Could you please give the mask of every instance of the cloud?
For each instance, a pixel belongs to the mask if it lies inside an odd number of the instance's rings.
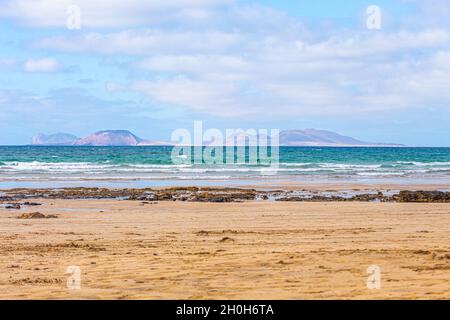
[[[17,63],[18,62],[14,59],[6,58],[0,58],[0,69],[10,69],[15,67]]]
[[[445,73],[445,70],[450,71],[450,50],[448,51],[439,51],[437,52],[431,57],[430,62],[435,69],[441,70]]]
[[[212,116],[239,119],[243,117],[288,119],[313,115],[328,117],[343,115],[389,113],[393,110],[410,110],[431,108],[448,109],[450,104],[448,89],[450,81],[447,75],[449,69],[450,29],[434,24],[410,29],[406,27],[376,31],[332,25],[327,28],[309,27],[300,20],[280,11],[259,5],[245,5],[232,1],[193,1],[181,0],[125,2],[114,0],[107,2],[80,1],[75,3],[81,6],[84,23],[91,28],[117,27],[113,30],[83,30],[72,33],[61,33],[34,40],[29,48],[34,49],[84,55],[101,59],[116,59],[126,61],[116,68],[127,74],[121,79],[106,79],[104,87],[108,92],[142,94],[161,106],[179,107],[189,112]],[[37,1],[38,5],[48,4],[48,18],[43,19],[38,7],[29,1],[21,0],[15,2],[7,1],[12,6],[9,15],[29,24],[41,26],[58,26],[66,16],[61,17],[61,5],[53,1]],[[27,14],[35,9],[36,15]],[[430,17],[437,13],[427,12]]]
[[[120,0],[99,0],[95,1],[87,0],[7,0],[0,4],[0,17],[5,17],[15,19],[26,25],[40,27],[56,27],[65,28],[68,15],[67,8],[74,5],[80,7],[82,27],[93,28],[124,28],[179,20],[190,21],[202,21],[210,19],[214,9],[231,3],[231,0],[130,0],[126,1]]]
[[[213,70],[218,72],[223,71],[229,74],[234,71],[240,73],[242,73],[250,64],[246,59],[237,55],[208,55],[202,54],[200,55],[160,55],[147,58],[135,64],[135,67],[140,69],[159,72],[168,72],[197,74],[209,70]]]
[[[183,106],[197,112],[206,113],[222,116],[235,116],[236,108],[230,108],[231,104],[236,102],[236,98],[239,94],[239,87],[232,83],[214,83],[203,81],[196,81],[183,77],[175,77],[177,78],[155,81],[140,81],[133,84],[131,89],[142,92],[161,102]]]
[[[292,116],[323,115],[386,112],[393,109],[419,108],[431,105],[444,109],[448,99],[447,90],[441,88],[450,82],[438,74],[447,64],[446,52],[450,49],[450,33],[447,29],[435,27],[421,30],[410,30],[404,29],[375,32],[364,29],[351,29],[341,28],[324,30],[308,29],[298,19],[294,19],[281,12],[260,6],[248,6],[234,5],[224,12],[220,19],[207,23],[200,29],[187,24],[185,28],[174,27],[135,29],[107,32],[88,32],[70,36],[48,37],[34,41],[33,48],[83,54],[130,56],[130,77],[127,83],[106,86],[110,91],[125,90],[141,92],[158,103],[181,107],[190,112],[223,117],[251,116],[261,118],[272,115],[281,119]],[[424,88],[416,88],[418,83],[424,84]],[[224,16],[234,28],[229,27]]]
[[[447,30],[436,29],[432,30],[427,30],[419,32],[411,32],[403,31],[387,33],[376,33],[364,32],[333,36],[326,40],[321,42],[310,44],[297,41],[296,46],[302,53],[311,57],[319,58],[323,57],[340,58],[355,58],[365,56],[375,56],[385,54],[404,52],[418,49],[437,48],[447,46],[450,42],[450,34]]]
[[[144,29],[146,30],[128,30],[111,33],[86,33],[78,36],[70,37],[59,36],[46,38],[35,41],[32,45],[34,48],[55,50],[63,52],[76,53],[119,54],[145,55],[155,51],[162,52],[188,52],[219,52],[238,45],[243,40],[238,33],[232,33],[210,30],[212,31],[176,31],[154,30]]]
[[[23,67],[24,71],[31,73],[49,73],[61,71],[63,69],[63,65],[57,60],[53,58],[45,58],[41,59],[29,59],[25,62]]]
[[[132,82],[128,88],[141,92],[158,101],[184,107],[193,112],[223,117],[234,117],[251,116],[255,118],[273,117],[281,119],[294,116],[322,115],[326,116],[348,114],[387,112],[391,110],[414,109],[430,107],[445,109],[450,105],[450,99],[446,87],[450,87],[450,79],[447,75],[450,61],[449,33],[444,30],[427,30],[418,32],[403,31],[384,33],[355,32],[339,36],[334,35],[319,41],[311,41],[301,38],[271,37],[253,38],[247,35],[248,41],[236,52],[224,52],[220,54],[155,54],[134,64],[135,68],[162,75],[162,79],[137,81]]]

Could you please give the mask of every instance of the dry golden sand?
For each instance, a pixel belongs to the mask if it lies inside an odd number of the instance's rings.
[[[27,212],[39,211],[47,215],[57,215],[58,219],[16,219],[23,211],[0,210],[0,298],[39,299],[102,299],[106,298],[121,299],[320,299],[324,298],[357,299],[391,298],[412,299],[450,298],[450,204],[346,203],[295,203],[255,202],[220,204],[200,203],[164,202],[143,205],[140,201],[75,200],[38,200],[43,206],[27,209]],[[66,268],[72,265],[80,266],[82,274],[80,290],[69,290],[66,286]],[[371,265],[378,265],[382,272],[381,289],[369,290],[366,285],[367,269]]]

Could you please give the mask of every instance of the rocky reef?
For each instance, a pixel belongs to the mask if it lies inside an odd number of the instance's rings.
[[[425,203],[434,202],[446,203],[450,202],[450,192],[436,191],[402,191],[393,199],[399,202],[427,202]]]
[[[450,192],[438,191],[382,191],[378,190],[370,191],[338,191],[334,190],[322,191],[297,190],[293,191],[278,190],[272,191],[237,188],[184,187],[174,188],[156,189],[149,188],[131,189],[82,188],[48,189],[14,189],[4,191],[0,197],[0,203],[7,203],[3,206],[8,209],[20,209],[21,205],[29,206],[38,205],[38,203],[26,202],[17,202],[22,200],[43,198],[50,199],[110,199],[144,201],[177,201],[200,202],[219,202],[264,201],[317,202],[348,201],[373,202],[431,202],[446,203],[450,202]]]

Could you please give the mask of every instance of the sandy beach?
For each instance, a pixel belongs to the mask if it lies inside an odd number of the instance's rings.
[[[31,199],[42,205],[14,210],[0,209],[0,298],[6,299],[357,299],[450,299],[450,205],[445,203],[297,202],[283,202],[251,201],[227,203],[211,203],[162,201]],[[367,267],[377,265],[381,271],[381,288],[367,289]],[[78,266],[81,272],[80,289],[68,288],[66,271],[69,266]],[[22,214],[36,211],[55,218],[41,219],[18,219]]]

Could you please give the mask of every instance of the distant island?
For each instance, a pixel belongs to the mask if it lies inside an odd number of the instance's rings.
[[[38,134],[31,139],[31,145],[42,146],[151,146],[172,145],[171,143],[165,142],[145,140],[138,137],[129,131],[127,130],[105,130],[103,131],[99,131],[83,138],[79,138],[73,135],[65,133],[59,133],[47,135],[43,134]]]
[[[318,146],[341,147],[346,147],[350,146],[359,147],[405,147],[401,144],[387,143],[375,143],[363,141],[336,133],[331,131],[312,129],[305,129],[303,130],[289,130],[281,131],[279,139],[280,143],[280,146]]]
[[[74,135],[66,133],[47,134],[39,134],[31,138],[31,145],[40,146],[171,146],[177,143],[171,142],[148,140],[140,138],[134,134],[127,130],[102,130],[83,138],[79,138]],[[312,129],[305,129],[303,130],[298,129],[294,130],[285,130],[280,132],[279,137],[280,146],[294,146],[339,147],[403,147],[405,145],[389,143],[374,143],[362,141],[351,137],[341,135],[331,131]]]
[[[32,137],[31,141],[31,145],[50,145],[54,146],[63,145],[70,145],[74,143],[78,138],[75,136],[71,134],[61,133],[57,133],[55,134],[48,135],[44,134],[39,134],[35,136]]]

